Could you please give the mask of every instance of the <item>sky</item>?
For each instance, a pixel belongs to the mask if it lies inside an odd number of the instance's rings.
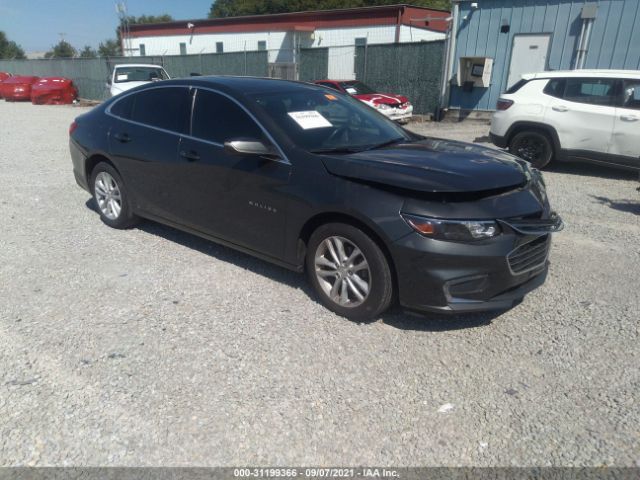
[[[95,48],[102,41],[115,38],[115,32],[118,22],[115,6],[116,0],[0,0],[0,31],[4,31],[9,39],[21,45],[26,53],[33,52],[47,51],[60,40],[60,33],[65,33],[64,38],[79,50],[87,44]],[[120,0],[125,2],[130,15],[170,14],[177,20],[206,18],[213,0]]]

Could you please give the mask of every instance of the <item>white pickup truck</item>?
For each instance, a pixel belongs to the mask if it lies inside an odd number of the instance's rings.
[[[107,87],[112,97],[133,88],[151,82],[169,79],[171,78],[164,68],[160,65],[144,64],[120,64],[115,66],[111,75],[107,82]]]

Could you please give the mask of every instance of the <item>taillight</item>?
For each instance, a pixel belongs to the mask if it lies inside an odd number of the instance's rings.
[[[506,110],[510,108],[514,103],[514,101],[505,99],[499,99],[496,106],[497,110]]]
[[[69,127],[69,135],[70,135],[77,129],[78,125],[78,123],[74,120]]]

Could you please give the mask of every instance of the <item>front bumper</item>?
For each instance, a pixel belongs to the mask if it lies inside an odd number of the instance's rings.
[[[421,312],[462,313],[509,309],[521,301],[525,295],[543,284],[546,278],[549,264],[548,260],[551,238],[551,234],[539,235],[521,235],[514,231],[476,244],[450,242],[426,238],[415,232],[395,242],[392,250],[398,278],[400,304],[404,309]]]
[[[390,119],[395,121],[408,119],[412,117],[413,110],[413,106],[411,105],[405,108],[391,108],[384,110],[377,110]]]

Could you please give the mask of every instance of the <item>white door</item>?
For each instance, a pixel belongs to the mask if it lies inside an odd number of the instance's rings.
[[[616,113],[617,91],[618,80],[606,78],[568,78],[564,79],[553,79],[549,82],[562,82],[559,89],[554,88],[545,112],[545,122],[553,127],[557,132],[562,150],[568,150],[570,155],[580,156],[592,152],[605,154],[609,151]]]
[[[508,81],[506,86],[509,88],[521,79],[522,74],[542,72],[546,70],[551,34],[526,34],[524,35],[515,35],[513,41]]]
[[[640,79],[625,81],[623,90],[624,94],[624,102],[622,107],[616,109],[616,114],[612,139],[610,153],[614,155],[618,155],[629,158],[619,160],[622,162],[636,167],[640,167]]]

